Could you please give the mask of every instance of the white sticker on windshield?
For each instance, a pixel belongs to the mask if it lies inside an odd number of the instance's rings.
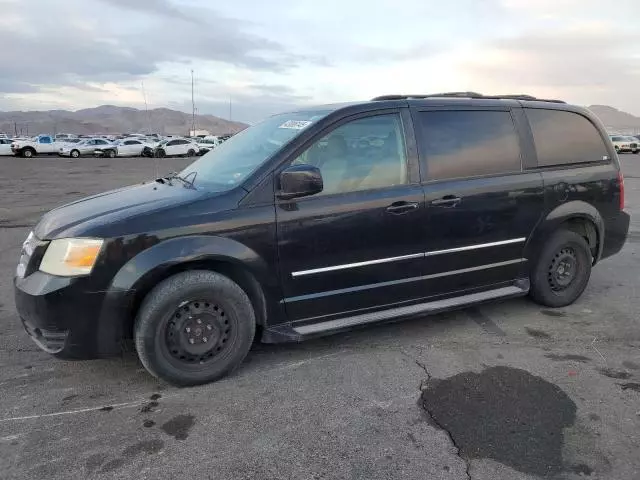
[[[280,128],[291,129],[299,130],[303,129],[312,123],[311,121],[302,121],[288,120],[279,127]]]

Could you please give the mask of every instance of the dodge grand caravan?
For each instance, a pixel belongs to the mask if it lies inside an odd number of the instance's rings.
[[[276,115],[240,133],[176,174],[69,203],[45,214],[24,243],[15,278],[16,306],[26,331],[42,349],[60,358],[87,358],[120,353],[124,342],[133,340],[140,359],[150,373],[176,385],[191,385],[214,381],[240,365],[257,334],[262,342],[297,341],[372,323],[443,311],[488,301],[528,295],[544,306],[559,307],[573,303],[585,289],[593,265],[623,248],[630,220],[624,209],[624,186],[616,152],[602,124],[587,110],[560,102],[518,95],[492,97],[464,92],[433,95],[389,95],[364,102],[317,107]]]

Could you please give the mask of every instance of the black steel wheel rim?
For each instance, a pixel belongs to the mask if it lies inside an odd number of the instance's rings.
[[[233,324],[229,315],[220,304],[206,300],[185,301],[173,312],[166,325],[164,338],[165,346],[170,356],[182,364],[191,365],[202,365],[215,360],[226,353],[232,344]]]
[[[549,266],[548,275],[549,284],[552,290],[556,292],[561,292],[567,289],[576,279],[578,271],[578,259],[575,250],[570,247],[562,247],[554,256]]]

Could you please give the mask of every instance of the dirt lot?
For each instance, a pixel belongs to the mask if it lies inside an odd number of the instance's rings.
[[[524,298],[448,314],[381,326],[300,344],[255,346],[243,367],[233,376],[215,384],[191,389],[176,389],[157,382],[144,371],[135,356],[75,363],[56,360],[39,350],[21,329],[13,304],[12,277],[22,241],[42,213],[54,206],[93,193],[154,177],[155,166],[151,159],[0,159],[0,478],[15,479],[129,478],[162,479],[468,479],[598,478],[610,480],[640,478],[640,308],[637,300],[640,275],[640,156],[623,156],[628,209],[636,215],[628,242],[622,253],[595,267],[590,284],[580,302],[561,310],[545,310]],[[161,173],[181,168],[187,160],[161,160]]]

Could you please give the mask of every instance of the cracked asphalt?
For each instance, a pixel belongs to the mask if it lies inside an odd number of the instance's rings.
[[[599,478],[608,480],[640,478],[640,336],[638,296],[640,273],[640,157],[629,155],[621,157],[626,178],[627,208],[634,216],[629,240],[622,253],[596,266],[586,292],[576,304],[560,310],[544,309],[523,298],[472,309],[378,326],[299,344],[255,346],[244,364],[233,376],[211,385],[186,389],[171,388],[148,375],[132,353],[121,358],[80,362],[59,361],[38,350],[22,330],[14,308],[11,282],[21,243],[42,213],[54,206],[91,194],[156,176],[153,159],[118,159],[0,158],[0,477],[4,479],[96,479],[117,478],[156,479],[460,479],[486,480]],[[163,160],[158,165],[162,173],[181,168],[187,159]]]

